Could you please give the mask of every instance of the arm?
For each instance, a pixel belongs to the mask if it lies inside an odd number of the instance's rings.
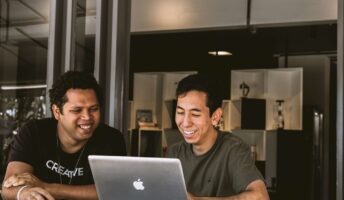
[[[21,198],[22,199],[30,197],[28,196],[34,197],[39,199],[42,198],[49,200],[53,200],[53,198],[48,192],[41,188],[37,187],[22,187],[26,184],[22,182],[15,182],[14,179],[17,175],[25,172],[30,173],[34,170],[33,169],[31,165],[21,162],[11,162],[8,166],[6,172],[4,180],[5,180],[3,185],[2,186],[2,198],[8,200],[15,200]],[[20,192],[20,197],[18,198],[17,197],[19,190]],[[11,167],[15,165],[15,168]]]
[[[97,195],[96,190],[94,185],[77,186],[57,184],[53,183],[52,184],[43,182],[33,175],[33,169],[31,165],[21,162],[14,161],[9,163],[6,172],[3,186],[2,187],[3,191],[2,192],[3,198],[9,200],[15,200],[18,191],[23,185],[28,185],[29,187],[24,189],[21,193],[22,199],[26,199],[22,197],[28,195],[37,195],[38,192],[43,198],[52,199],[48,196],[52,196],[56,199],[93,199],[97,199]]]
[[[51,195],[57,199],[68,199],[89,200],[98,199],[95,186],[94,184],[90,185],[75,185],[55,184],[48,184],[45,188]]]
[[[268,192],[267,191],[264,182],[260,180],[257,180],[252,182],[247,186],[245,191],[237,195],[225,197],[195,197],[191,194],[189,192],[188,196],[188,200],[269,200]]]

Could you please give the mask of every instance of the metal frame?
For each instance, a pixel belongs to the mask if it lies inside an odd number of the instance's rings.
[[[337,33],[337,139],[337,159],[336,167],[337,165],[336,172],[336,200],[343,200],[343,142],[343,124],[344,122],[343,117],[344,111],[343,109],[344,105],[343,99],[344,87],[343,83],[344,75],[343,64],[344,51],[343,53],[344,42],[343,35],[344,37],[343,26],[343,20],[344,22],[343,16],[344,4],[343,0],[338,0],[338,10]]]
[[[64,49],[64,69],[63,73],[69,70],[74,70],[75,68],[74,63],[75,53],[74,55],[75,49],[75,30],[76,12],[76,8],[77,0],[70,1],[70,0],[69,1],[65,1],[65,8],[64,10],[66,14],[66,18],[64,22],[63,27],[65,31],[63,31],[64,41],[63,39]]]
[[[123,132],[127,130],[128,96],[129,68],[129,51],[130,29],[130,18],[131,0],[99,0],[97,3],[97,15],[95,55],[95,66],[94,75],[104,90],[105,102],[103,112],[103,121],[108,124],[117,128]],[[51,88],[52,84],[57,77],[64,72],[70,70],[74,70],[75,33],[74,32],[76,16],[77,1],[69,1],[51,0],[51,8],[48,56],[47,83],[47,88]],[[48,90],[47,92],[47,106],[49,103]],[[51,116],[50,109],[46,115]]]
[[[49,93],[49,89],[52,85],[55,79],[56,73],[57,73],[55,67],[61,63],[58,58],[60,57],[60,51],[61,47],[57,41],[59,39],[60,39],[61,32],[58,27],[58,26],[61,22],[60,21],[60,17],[62,17],[59,11],[61,10],[61,2],[63,1],[55,0],[51,0],[50,5],[50,18],[49,27],[48,48],[47,69],[46,81],[47,85],[46,94],[46,105],[50,105]],[[51,110],[47,108],[46,115],[48,116],[52,116]]]
[[[106,29],[107,21],[107,12],[106,7],[107,9],[107,4],[106,0],[99,0],[97,1],[96,10],[96,25],[95,46],[95,58],[94,71],[94,75],[98,82],[101,84],[102,80],[100,76],[104,74],[105,67],[100,67],[106,65],[106,61],[102,58],[105,56],[100,56],[106,53],[106,49],[100,48],[106,46],[106,40],[102,39],[102,38],[106,37],[107,33]]]
[[[103,113],[103,120],[109,125],[117,128],[125,134],[127,133],[128,104],[129,60],[130,23],[130,16],[131,0],[115,0],[111,1],[107,0],[97,1],[97,17],[95,57],[95,76],[104,90],[105,98]]]
[[[76,16],[76,1],[71,1],[51,0],[50,9],[49,35],[48,42],[48,53],[47,72],[46,81],[47,85],[46,96],[46,105],[50,104],[49,94],[48,92],[54,82],[58,76],[66,71],[73,69],[74,57],[75,37],[74,32]],[[47,109],[47,116],[51,116],[51,112],[50,109]]]

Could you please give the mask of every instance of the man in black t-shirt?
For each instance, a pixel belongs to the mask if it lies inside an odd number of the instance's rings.
[[[34,120],[27,123],[15,137],[10,153],[9,160],[2,188],[2,196],[6,199],[97,199],[97,195],[90,168],[88,162],[88,155],[96,154],[103,155],[126,155],[126,151],[124,139],[122,135],[119,131],[100,122],[100,104],[102,101],[101,90],[97,82],[92,75],[82,72],[70,71],[65,73],[53,84],[52,88],[49,92],[51,104],[51,108],[54,118],[50,118],[39,120]]]

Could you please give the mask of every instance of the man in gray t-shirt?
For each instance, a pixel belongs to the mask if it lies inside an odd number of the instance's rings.
[[[215,128],[218,124],[222,115],[221,100],[212,87],[211,82],[201,75],[196,74],[188,76],[179,82],[176,93],[177,98],[176,113],[175,120],[178,127],[185,140],[168,148],[167,157],[180,158],[182,165],[186,184],[188,192],[189,200],[206,199],[218,199],[215,197],[223,197],[220,199],[249,199],[268,200],[269,198],[262,176],[254,165],[254,161],[250,156],[250,152],[249,147],[238,138],[230,134],[225,134],[219,131]]]

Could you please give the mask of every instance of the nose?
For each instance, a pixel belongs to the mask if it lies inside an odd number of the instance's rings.
[[[185,114],[182,120],[182,126],[184,127],[188,127],[192,125],[192,122],[189,114]]]
[[[88,110],[84,110],[86,111],[83,111],[81,117],[83,120],[87,120],[91,119],[92,115],[91,114]]]

